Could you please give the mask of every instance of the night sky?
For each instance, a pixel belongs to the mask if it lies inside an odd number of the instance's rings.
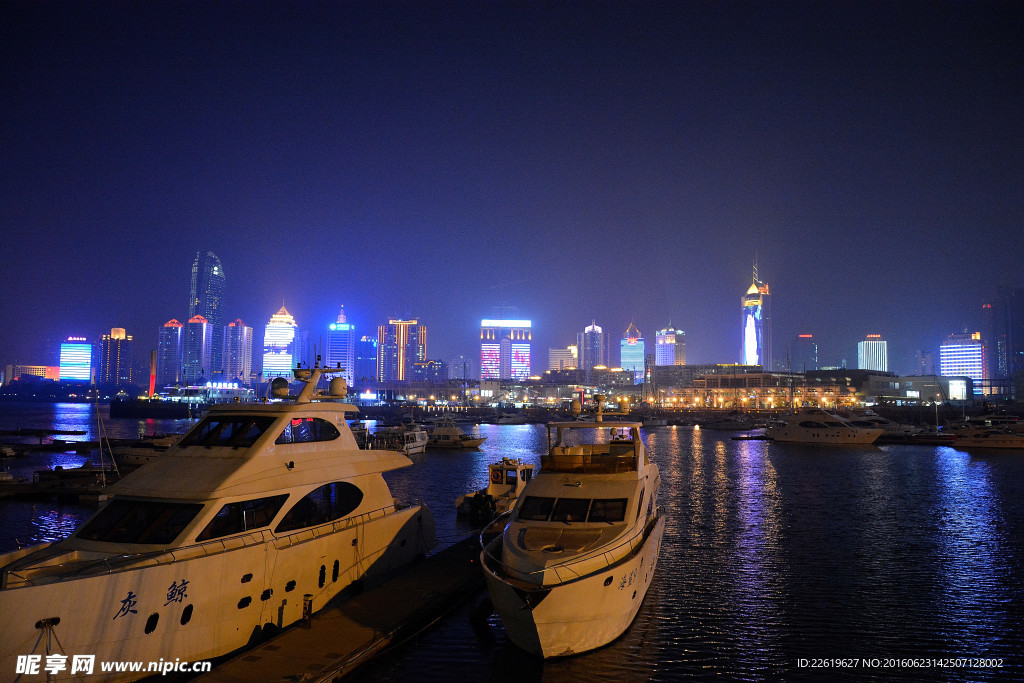
[[[856,363],[856,342],[873,332],[889,340],[890,369],[909,373],[915,350],[935,351],[946,335],[979,325],[980,306],[1001,285],[1024,286],[1024,3],[718,2],[647,3],[453,3],[5,2],[0,7],[0,205],[3,224],[0,363],[55,363],[41,353],[45,340],[126,328],[140,353],[153,347],[162,322],[187,318],[190,270],[196,250],[216,252],[227,275],[225,321],[240,317],[258,332],[283,303],[305,329],[323,328],[340,308],[368,335],[389,316],[418,317],[429,329],[428,357],[477,356],[479,323],[495,305],[514,305],[534,323],[534,372],[546,368],[548,346],[565,347],[593,319],[617,340],[633,319],[648,341],[670,322],[687,333],[689,363],[739,361],[740,298],[750,284],[753,261],[772,290],[776,358],[799,332],[819,338],[822,364]]]

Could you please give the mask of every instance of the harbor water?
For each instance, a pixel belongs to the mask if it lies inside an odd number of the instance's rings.
[[[668,520],[656,577],[635,622],[622,637],[601,650],[572,658],[542,661],[507,643],[499,617],[488,612],[483,590],[412,640],[356,671],[351,680],[364,682],[406,680],[556,681],[791,680],[1023,680],[1024,670],[1024,453],[968,452],[951,447],[903,445],[824,447],[731,439],[733,433],[685,427],[660,427],[644,430],[647,448],[662,472],[660,501]],[[455,518],[454,497],[486,485],[487,464],[505,455],[539,464],[546,441],[542,425],[482,425],[465,429],[488,438],[480,449],[464,451],[431,450],[412,458],[415,465],[386,475],[396,497],[424,501],[433,509],[442,548],[473,533],[473,524]],[[92,513],[90,508],[53,502],[0,501],[0,550],[64,537]],[[0,405],[0,429],[35,428],[87,431],[82,440],[97,439],[96,407],[85,404]],[[181,431],[187,421],[103,420],[112,438]],[[21,475],[56,463],[70,468],[88,461],[86,456],[41,453],[0,463]]]

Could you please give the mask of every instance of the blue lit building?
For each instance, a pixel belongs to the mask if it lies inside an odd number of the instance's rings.
[[[985,347],[979,332],[961,334],[951,334],[939,348],[940,362],[940,375],[944,377],[957,376],[965,376],[974,380],[974,392],[977,396],[983,392],[983,380],[988,380]]]
[[[620,367],[624,370],[628,370],[634,372],[634,383],[642,383],[645,366],[645,341],[635,324],[631,322],[620,342]]]
[[[741,316],[742,338],[740,363],[744,365],[759,365],[767,371],[772,370],[771,345],[770,302],[770,292],[768,284],[758,280],[757,268],[755,263],[752,283],[741,299]]]
[[[70,337],[60,344],[60,350],[59,377],[61,381],[92,382],[92,357],[93,347],[85,337]]]
[[[201,315],[194,315],[184,326],[182,337],[182,380],[187,385],[196,385],[211,380],[213,373],[213,348],[214,344],[213,327],[209,321]]]
[[[248,326],[240,319],[236,319],[224,327],[224,346],[223,355],[224,377],[231,381],[238,381],[244,386],[249,384],[252,379],[252,358],[254,331],[252,327]]]
[[[177,319],[172,319],[160,327],[158,334],[156,364],[156,386],[160,388],[181,383],[182,337],[183,325]]]
[[[340,367],[344,369],[342,375],[349,387],[353,386],[356,375],[355,368],[355,357],[356,333],[354,325],[348,323],[342,306],[341,311],[336,321],[329,325],[324,356],[324,367]]]
[[[284,377],[290,381],[293,377],[293,372],[297,348],[296,322],[283,305],[280,310],[272,316],[265,328],[263,352],[262,381],[266,382],[276,377]]]
[[[684,331],[675,329],[670,323],[668,327],[657,332],[656,335],[655,364],[659,366],[672,365],[686,365],[686,340]]]
[[[591,375],[591,371],[594,367],[607,365],[605,336],[601,327],[596,325],[596,321],[592,321],[591,325],[586,327],[584,331],[577,335],[577,343],[579,358],[579,370],[584,378],[589,382]]]
[[[226,279],[220,260],[213,252],[208,251],[204,253],[197,251],[192,267],[188,318],[200,315],[210,323],[211,353],[208,363],[209,369],[205,379],[209,380],[213,374],[219,375],[223,370],[223,340],[224,328],[223,299]]]
[[[368,383],[376,381],[378,339],[370,336],[364,336],[355,342],[354,361],[354,379],[360,386],[364,386]]]

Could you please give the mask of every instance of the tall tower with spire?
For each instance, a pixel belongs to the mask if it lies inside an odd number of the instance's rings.
[[[223,371],[223,339],[224,329],[223,300],[226,278],[219,258],[211,251],[204,252],[197,251],[192,267],[188,320],[200,315],[210,324],[211,334],[211,353],[208,370],[212,374],[220,376]],[[206,379],[211,379],[209,374]]]
[[[741,365],[760,365],[766,371],[772,370],[771,338],[771,321],[770,290],[768,284],[759,280],[756,258],[753,265],[753,274],[752,283],[741,299]]]

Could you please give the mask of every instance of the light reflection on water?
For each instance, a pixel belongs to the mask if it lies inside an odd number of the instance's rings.
[[[659,568],[638,618],[623,637],[599,651],[565,660],[540,661],[507,643],[499,618],[492,614],[481,629],[473,628],[469,614],[483,597],[481,592],[411,643],[354,673],[352,681],[435,680],[543,681],[722,680],[813,680],[819,672],[796,668],[800,657],[1003,657],[1004,669],[829,669],[830,680],[992,680],[998,676],[1024,679],[1024,637],[1019,628],[1024,612],[1024,457],[1003,455],[977,456],[946,448],[897,446],[825,448],[754,441],[732,441],[729,433],[678,427],[645,429],[647,448],[663,472],[660,502],[668,517]],[[486,485],[487,465],[505,455],[540,465],[539,454],[546,444],[544,428],[536,425],[480,426],[465,429],[489,438],[481,449],[464,451],[431,450],[413,458],[415,465],[385,475],[397,498],[425,500],[434,513],[443,546],[472,534],[474,525],[455,518],[454,497]],[[88,512],[35,503],[13,515],[12,504],[0,502],[0,526],[23,541],[64,535]],[[129,421],[120,430],[139,430],[139,421]]]

